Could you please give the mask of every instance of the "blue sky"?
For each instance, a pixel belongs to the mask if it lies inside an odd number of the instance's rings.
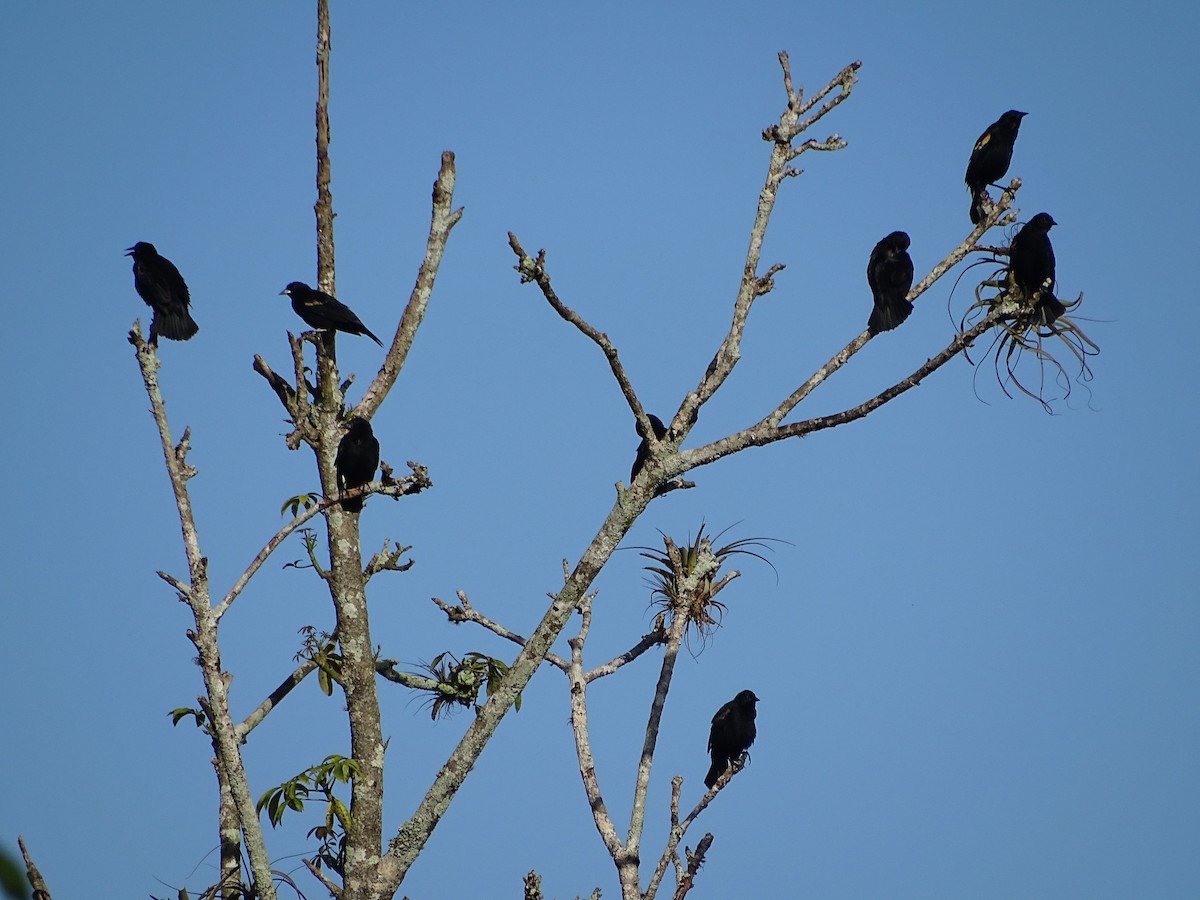
[[[957,4],[804,7],[776,4],[335,4],[333,16],[333,178],[339,295],[381,337],[392,332],[425,245],[429,190],[442,149],[456,151],[464,219],[454,232],[422,335],[376,424],[385,460],[429,465],[435,489],[397,504],[375,499],[363,514],[365,548],[391,538],[414,546],[412,571],[371,582],[375,639],[412,668],[445,650],[514,655],[498,638],[447,624],[428,599],[462,590],[486,613],[526,633],[605,515],[637,445],[632,419],[599,353],[516,278],[505,232],[546,251],[559,296],[613,339],[646,406],[665,418],[700,377],[727,324],[770,147],[758,137],[785,104],[775,53],[788,49],[796,80],[813,90],[857,58],[861,83],[815,137],[838,131],[850,148],[803,159],[807,174],[785,186],[763,256],[788,265],[751,317],[738,370],[702,415],[690,447],[757,420],[863,327],[871,304],[863,273],[871,246],[892,229],[908,230],[919,276],[969,232],[963,173],[972,142],[1006,108],[1027,110],[1014,158],[1022,216],[1051,211],[1061,296],[1086,295],[1079,321],[1101,348],[1093,381],[1053,407],[1003,397],[990,370],[958,360],[863,422],[730,458],[692,474],[699,488],[657,499],[626,541],[632,547],[710,527],[787,541],[725,591],[725,629],[678,667],[657,759],[643,861],[663,846],[670,776],[685,776],[684,801],[699,796],[710,715],[743,687],[762,697],[754,759],[688,836],[716,835],[694,896],[1175,898],[1200,894],[1196,424],[1191,347],[1200,321],[1192,276],[1197,12],[1178,3],[1152,12],[1018,1],[992,17]],[[0,753],[10,769],[0,845],[23,833],[57,897],[163,895],[212,883],[215,796],[206,740],[166,716],[200,691],[186,610],[153,572],[186,572],[167,480],[126,332],[135,317],[149,323],[122,250],[152,240],[188,279],[201,332],[188,344],[164,344],[162,378],[175,431],[193,427],[193,493],[215,590],[229,584],[279,525],[283,498],[316,488],[311,457],[284,449],[280,406],[249,365],[255,352],[282,367],[296,319],[279,291],[290,280],[315,280],[313,187],[314,17],[310,4],[26,4],[9,12],[5,161],[10,340],[2,365],[13,401],[3,453],[10,502],[3,544],[7,631]],[[544,669],[496,736],[402,890],[410,897],[515,896],[528,869],[542,872],[547,897],[618,891],[574,768],[565,678]],[[280,569],[303,551],[290,541],[225,619],[223,657],[244,714],[290,670],[303,625],[330,626],[328,599],[311,573]],[[946,344],[971,293],[973,269],[952,296],[944,278],[900,330],[879,337],[797,411],[803,417],[839,411],[894,383]],[[256,794],[348,745],[337,703],[306,683],[245,747]],[[614,815],[625,816],[658,660],[647,659],[590,690],[599,776]],[[383,686],[391,821],[402,823],[465,726],[468,713],[434,724],[418,699]],[[588,656],[597,663],[630,646],[652,623],[638,555],[625,551],[603,572]],[[277,863],[319,896],[298,861],[317,811],[270,836]],[[370,341],[341,339],[338,359],[365,382],[381,359]]]

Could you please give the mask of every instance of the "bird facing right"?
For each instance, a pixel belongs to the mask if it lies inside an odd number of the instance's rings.
[[[893,329],[904,322],[912,312],[914,306],[907,298],[914,276],[914,266],[907,251],[910,245],[910,237],[904,231],[894,231],[878,242],[871,253],[867,269],[867,280],[873,295],[874,307],[869,318],[868,329],[872,335]]]
[[[756,696],[751,690],[742,690],[730,701],[722,706],[713,717],[708,747],[712,762],[705,779],[705,786],[710,790],[733,762],[739,758],[754,742],[756,735]]]
[[[1007,172],[1011,163],[1014,146],[1022,119],[1027,113],[1009,109],[985,130],[974,145],[965,174],[965,182],[972,194],[970,216],[972,224],[978,224],[984,217],[983,201],[987,196],[987,186],[999,181]]]
[[[136,291],[153,311],[148,343],[155,347],[159,336],[178,341],[188,340],[198,332],[198,326],[189,313],[190,296],[187,286],[175,265],[169,260],[159,254],[153,244],[139,241],[127,250],[125,255],[132,257]]]
[[[335,463],[339,492],[359,487],[373,480],[380,459],[380,445],[368,421],[356,416],[347,421],[348,430],[339,443]],[[363,509],[364,497],[356,497],[342,501],[343,510],[356,514]]]
[[[293,310],[310,328],[326,331],[339,331],[355,335],[365,335],[382,347],[382,341],[364,325],[354,312],[335,298],[321,291],[316,290],[301,282],[291,282],[280,293],[290,298]]]
[[[1066,311],[1066,307],[1054,296],[1056,263],[1053,248],[1047,233],[1056,223],[1049,213],[1040,212],[1019,230],[1011,242],[1009,260],[1012,279],[1032,305],[1036,297],[1043,324],[1050,325]]]

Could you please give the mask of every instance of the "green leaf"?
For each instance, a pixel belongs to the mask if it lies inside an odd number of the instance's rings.
[[[169,714],[172,719],[172,723],[175,727],[183,719],[189,716],[195,717],[195,723],[197,727],[202,727],[207,718],[202,710],[191,708],[176,708]]]
[[[285,500],[281,507],[281,516],[290,510],[292,516],[294,517],[298,514],[301,507],[307,510],[320,503],[320,497],[315,493],[308,493],[295,496]]]

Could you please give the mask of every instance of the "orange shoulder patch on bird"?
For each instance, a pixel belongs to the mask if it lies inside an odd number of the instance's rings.
[[[982,148],[990,141],[991,137],[990,131],[984,134],[977,142],[974,149],[978,150]]]

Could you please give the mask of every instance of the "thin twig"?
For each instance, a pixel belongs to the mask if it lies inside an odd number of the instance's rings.
[[[527,645],[527,638],[501,625],[472,607],[464,591],[456,591],[460,602],[458,606],[453,606],[434,596],[431,601],[441,609],[453,623],[473,622],[522,647]],[[565,660],[552,653],[547,653],[544,660],[567,674],[569,666]]]
[[[545,268],[545,249],[540,249],[535,260],[527,254],[514,233],[508,232],[509,245],[519,261],[514,268],[519,272],[523,283],[532,281],[537,284],[547,301],[560,317],[574,326],[600,348],[608,361],[611,370],[630,408],[644,432],[654,441],[653,432],[646,413],[619,358],[618,351],[606,334],[598,330],[560,300],[553,288],[550,277]]]
[[[584,678],[587,683],[612,674],[623,666],[635,660],[651,648],[666,643],[668,639],[667,632],[661,617],[656,621],[654,630],[644,635],[636,645],[608,662],[589,670],[584,674]]]

